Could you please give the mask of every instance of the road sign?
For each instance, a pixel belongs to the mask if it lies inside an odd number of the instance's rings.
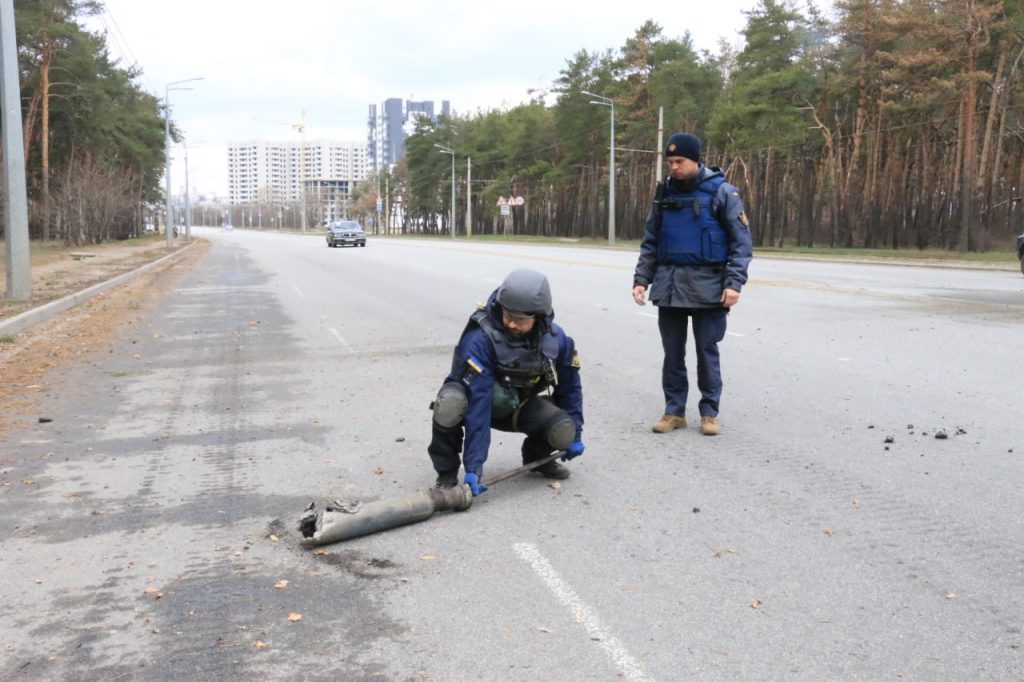
[[[509,216],[511,213],[511,207],[506,204],[500,206],[500,211],[502,216],[505,217]]]
[[[524,197],[520,196],[516,196],[514,200],[516,206],[522,206],[526,203]]]
[[[508,201],[510,201],[503,196],[499,196],[499,197],[496,204],[498,207],[503,207],[508,206]]]

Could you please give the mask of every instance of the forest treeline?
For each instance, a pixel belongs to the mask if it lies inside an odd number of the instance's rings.
[[[691,34],[670,39],[653,20],[642,25],[619,49],[596,53],[580,51],[567,61],[556,82],[530,102],[513,108],[420,122],[406,144],[406,156],[387,178],[373,178],[360,189],[359,209],[372,224],[378,188],[389,187],[386,205],[403,207],[381,230],[448,231],[450,219],[451,157],[435,145],[455,150],[456,233],[465,233],[467,175],[471,176],[472,231],[604,239],[608,223],[610,108],[584,92],[613,100],[615,117],[615,217],[617,238],[640,238],[658,172],[659,116],[665,139],[677,130],[692,131],[705,140],[705,163],[721,167],[742,193],[756,245],[978,250],[1007,249],[1021,229],[1024,140],[1022,65],[1024,58],[1024,11],[1021,0],[836,0],[829,16],[784,0],[761,0],[746,16],[738,52],[721,42],[717,54],[695,50]],[[497,200],[521,195],[526,203],[501,219]]]
[[[144,91],[137,82],[140,72],[120,66],[109,57],[105,38],[85,30],[79,22],[83,17],[100,11],[100,3],[90,0],[14,0],[30,234],[35,239],[59,239],[71,244],[90,243],[131,236],[143,225],[145,211],[163,201],[161,182],[165,166],[165,120],[158,98]]]
[[[615,116],[615,220],[618,239],[639,239],[659,170],[659,132],[692,131],[705,140],[705,162],[722,167],[742,194],[757,245],[984,250],[1008,248],[1021,226],[1024,168],[1022,70],[1024,55],[1024,0],[835,0],[827,16],[794,0],[761,0],[747,13],[738,50],[723,41],[714,53],[695,49],[691,34],[668,38],[653,19],[637,29],[619,48],[596,52],[581,51],[567,58],[558,79],[521,106],[419,121],[399,166],[360,185],[348,209],[379,231],[450,231],[452,157],[435,145],[453,150],[455,162],[455,231],[466,233],[467,190],[474,234],[495,232],[603,239],[607,234],[611,102]],[[15,0],[15,9],[31,236],[77,243],[126,237],[143,223],[145,212],[163,204],[165,113],[158,98],[139,87],[140,73],[110,59],[104,37],[84,30],[79,20],[101,8],[96,0]],[[526,202],[502,219],[496,202],[520,195]],[[391,220],[379,225],[375,206],[380,192]]]

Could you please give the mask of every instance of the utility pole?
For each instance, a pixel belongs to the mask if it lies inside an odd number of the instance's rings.
[[[173,248],[173,233],[174,223],[171,198],[171,171],[170,124],[170,111],[169,92],[173,90],[187,90],[192,88],[173,87],[184,83],[202,80],[202,76],[168,83],[165,88],[165,97],[164,101],[165,109],[165,181],[166,221],[165,228],[167,249]]]
[[[659,107],[659,113],[657,139],[657,151],[654,172],[654,184],[657,184],[660,180],[663,161],[664,144],[663,139],[663,107]]]
[[[188,167],[188,148],[187,141],[184,141],[184,158],[185,180],[185,234],[186,242],[191,242],[191,212]]]
[[[472,238],[472,204],[471,181],[471,158],[467,156],[467,174],[466,207],[466,213],[465,226],[467,239]]]
[[[300,185],[301,207],[301,215],[300,220],[302,233],[305,233],[307,228],[306,217],[306,122],[306,113],[303,109],[301,122],[292,126],[300,132]]]
[[[31,278],[22,118],[13,0],[0,0],[0,61],[2,65],[0,76],[0,101],[2,105],[2,136],[5,204],[4,209],[4,232],[6,239],[6,297],[15,300],[29,300],[31,296]]]
[[[595,94],[584,90],[580,93],[593,97],[599,101],[591,101],[591,103],[610,107],[611,112],[610,119],[610,141],[609,146],[610,150],[609,171],[609,190],[608,207],[609,211],[608,226],[608,245],[615,245],[615,158],[614,154],[615,148],[615,116],[614,101],[610,98]]]
[[[450,228],[450,237],[454,239],[455,235],[455,153],[453,149],[434,143],[434,146],[439,148],[440,153],[450,154],[451,158],[451,191],[450,214],[449,224]]]

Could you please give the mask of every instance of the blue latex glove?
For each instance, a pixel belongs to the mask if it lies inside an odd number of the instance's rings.
[[[576,440],[566,448],[566,454],[560,459],[563,461],[568,461],[583,454],[585,449],[584,443],[580,440]]]
[[[489,489],[484,484],[480,482],[479,477],[476,473],[471,472],[467,472],[464,479],[464,483],[469,486],[474,497],[478,496]]]

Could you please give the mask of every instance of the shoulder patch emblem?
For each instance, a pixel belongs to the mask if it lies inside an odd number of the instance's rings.
[[[470,357],[466,359],[466,363],[474,372],[478,374],[482,374],[483,370],[474,357]]]
[[[578,353],[574,351],[572,359],[571,366],[576,369],[580,369],[581,365]]]
[[[740,212],[738,219],[743,225],[749,227],[748,219],[746,213],[744,212]]]

